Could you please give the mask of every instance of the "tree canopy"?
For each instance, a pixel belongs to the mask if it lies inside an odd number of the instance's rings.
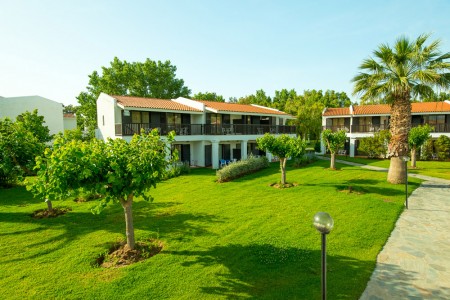
[[[33,175],[33,168],[35,165],[35,157],[42,154],[45,147],[45,143],[50,141],[52,137],[49,133],[48,127],[44,125],[44,117],[38,115],[38,111],[34,110],[32,113],[26,112],[16,117],[16,121],[6,118],[0,121],[0,185],[9,185],[15,183],[16,179],[24,174],[29,175]]]
[[[97,124],[96,101],[101,92],[112,95],[145,97],[167,99],[176,98],[182,96],[188,98],[191,92],[189,88],[184,85],[184,80],[175,77],[177,68],[168,60],[164,62],[147,59],[143,62],[132,62],[122,61],[115,57],[108,67],[102,67],[101,75],[95,70],[89,77],[89,84],[86,91],[80,93],[77,99],[80,105],[78,109],[79,116],[83,118],[85,126],[92,134]]]
[[[305,142],[300,138],[294,138],[287,135],[280,135],[279,137],[266,133],[263,137],[257,138],[256,143],[257,141],[258,148],[264,151],[267,151],[278,157],[280,161],[281,181],[282,185],[286,184],[286,174],[285,170],[286,166],[286,160],[289,158],[294,158],[303,156],[306,146]]]
[[[204,92],[206,93],[198,92],[200,93],[196,93],[193,97],[193,99],[198,100],[212,101],[219,102],[225,102],[225,98],[223,96],[219,95],[218,95],[214,92]]]

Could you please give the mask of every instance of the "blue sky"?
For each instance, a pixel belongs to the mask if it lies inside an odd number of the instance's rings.
[[[330,89],[346,92],[353,100],[351,79],[358,71],[358,65],[381,43],[393,43],[397,37],[404,35],[414,38],[423,33],[433,33],[432,39],[442,39],[442,52],[450,52],[450,0],[410,1],[228,1],[96,1],[0,0],[0,96],[7,97],[30,95],[39,95],[66,104],[76,104],[76,96],[87,87],[89,74],[109,64],[115,56],[126,61],[169,60],[177,67],[177,74],[194,93],[210,91],[229,97],[239,97],[251,94],[261,88],[272,97],[275,90],[295,88],[300,93],[308,89]]]

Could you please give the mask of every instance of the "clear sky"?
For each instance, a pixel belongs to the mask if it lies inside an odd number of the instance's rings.
[[[298,93],[310,89],[345,91],[353,99],[351,78],[358,72],[357,67],[381,43],[393,43],[397,37],[404,35],[414,38],[423,33],[433,33],[432,39],[442,39],[442,52],[450,52],[450,0],[406,1],[385,0],[371,1],[310,1],[247,1],[243,0],[203,1],[171,1],[33,0],[0,0],[0,96],[7,97],[31,95],[38,95],[66,104],[76,104],[76,97],[88,85],[88,75],[104,66],[108,66],[115,56],[126,61],[169,60],[177,67],[177,77],[182,78],[193,93],[211,91],[227,97],[239,97],[255,93],[257,89],[263,89],[271,97],[275,90],[294,88]]]

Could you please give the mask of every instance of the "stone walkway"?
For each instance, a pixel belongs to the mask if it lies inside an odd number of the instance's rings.
[[[365,290],[360,299],[364,300],[393,299],[450,299],[450,181],[417,174],[408,174],[412,177],[416,177],[425,180],[408,198],[409,209],[404,211],[399,218],[392,233],[383,249],[377,257],[377,265]],[[383,168],[368,166],[336,160],[340,163],[353,165],[378,171],[388,171]]]

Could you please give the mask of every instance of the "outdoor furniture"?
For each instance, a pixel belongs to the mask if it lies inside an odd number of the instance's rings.
[[[346,156],[347,151],[343,149],[338,150],[338,153],[336,154]]]
[[[219,162],[219,168],[221,168],[227,165],[227,161],[223,159],[220,159]]]

